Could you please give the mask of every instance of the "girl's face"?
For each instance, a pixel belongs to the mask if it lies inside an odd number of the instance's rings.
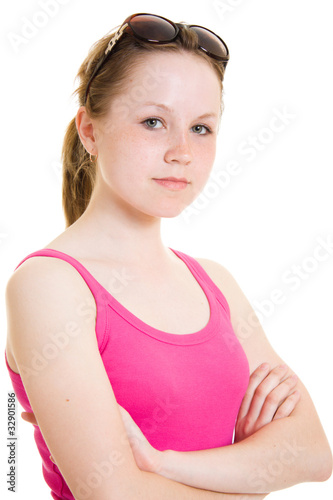
[[[217,131],[220,117],[221,89],[218,77],[209,63],[199,56],[188,53],[148,53],[133,70],[120,95],[113,99],[106,117],[94,123],[94,134],[98,159],[97,182],[95,188],[97,196],[121,205],[139,211],[144,214],[157,217],[175,217],[195,199],[203,188],[209,176],[215,157]]]

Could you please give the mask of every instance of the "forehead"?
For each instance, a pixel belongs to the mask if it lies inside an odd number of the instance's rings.
[[[221,97],[221,83],[213,66],[204,58],[198,55],[183,51],[179,52],[159,52],[145,54],[132,68],[118,96],[118,101],[126,102],[130,108],[137,108],[148,102],[161,102],[171,108],[178,107],[183,108],[187,107],[204,109],[206,113],[208,108],[215,109],[220,107]]]

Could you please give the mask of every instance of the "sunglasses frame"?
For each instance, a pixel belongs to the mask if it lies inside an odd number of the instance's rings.
[[[155,43],[160,45],[169,43],[175,40],[179,34],[180,28],[184,25],[177,23],[177,24],[166,18],[154,14],[142,13],[137,13],[128,17],[123,23],[115,34],[110,40],[102,58],[97,64],[88,82],[85,93],[84,104],[86,103],[88,96],[91,84],[93,80],[104,63],[109,56],[110,53],[127,28],[131,29],[133,35],[140,40],[150,43]],[[144,16],[142,15],[150,16],[161,19],[168,22],[175,29],[175,35],[167,40],[163,41],[155,40],[144,37],[137,33],[131,23],[132,19],[138,16]],[[226,55],[222,57],[215,54],[209,51],[199,43],[198,48],[204,52],[210,57],[215,59],[221,61],[225,69],[229,59],[229,49],[223,40],[214,32],[202,26],[196,25],[186,25],[191,29],[199,28],[213,35],[221,42],[226,51]]]

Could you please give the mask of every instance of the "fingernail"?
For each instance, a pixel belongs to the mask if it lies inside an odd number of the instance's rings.
[[[267,370],[269,368],[269,364],[267,363],[263,363],[260,367],[261,370]]]
[[[287,365],[285,364],[281,365],[279,367],[280,370],[285,370],[287,367]]]
[[[296,381],[297,379],[298,381],[298,376],[295,374],[293,374],[291,378],[291,379]]]

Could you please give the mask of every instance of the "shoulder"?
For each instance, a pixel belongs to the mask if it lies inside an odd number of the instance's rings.
[[[197,262],[202,266],[209,276],[224,295],[229,305],[232,325],[236,335],[241,343],[249,362],[251,373],[261,362],[270,362],[272,367],[281,364],[282,360],[275,352],[270,344],[259,320],[255,312],[240,286],[230,272],[223,266],[211,260],[198,258]]]
[[[231,273],[223,266],[219,263],[209,259],[205,258],[195,258],[195,259],[203,268],[213,281],[217,280],[218,281],[224,280],[229,279],[227,280],[233,279]]]
[[[255,315],[254,311],[250,303],[234,276],[222,265],[212,260],[198,258],[197,261],[203,268],[215,284],[222,292],[229,304],[231,315],[231,320],[235,326],[238,326],[240,321],[242,322]]]
[[[13,273],[7,282],[6,291],[7,298],[23,298],[27,296],[35,298],[39,295],[43,298],[53,294],[62,295],[77,293],[88,294],[89,290],[81,276],[74,267],[64,260],[57,258],[45,256],[35,256],[23,262]]]
[[[227,268],[217,262],[209,259],[203,258],[196,258],[195,260],[197,261],[215,284],[220,290],[228,301],[230,309],[234,310],[238,308],[241,301],[245,299],[245,297],[235,278]]]
[[[5,294],[7,311],[8,343],[14,342],[18,345],[30,336],[30,340],[36,341],[38,334],[40,342],[50,330],[62,331],[65,326],[69,327],[80,320],[78,311],[82,310],[82,303],[94,304],[94,299],[90,291],[83,279],[76,269],[66,262],[57,258],[36,256],[26,260],[14,271],[7,283]]]

